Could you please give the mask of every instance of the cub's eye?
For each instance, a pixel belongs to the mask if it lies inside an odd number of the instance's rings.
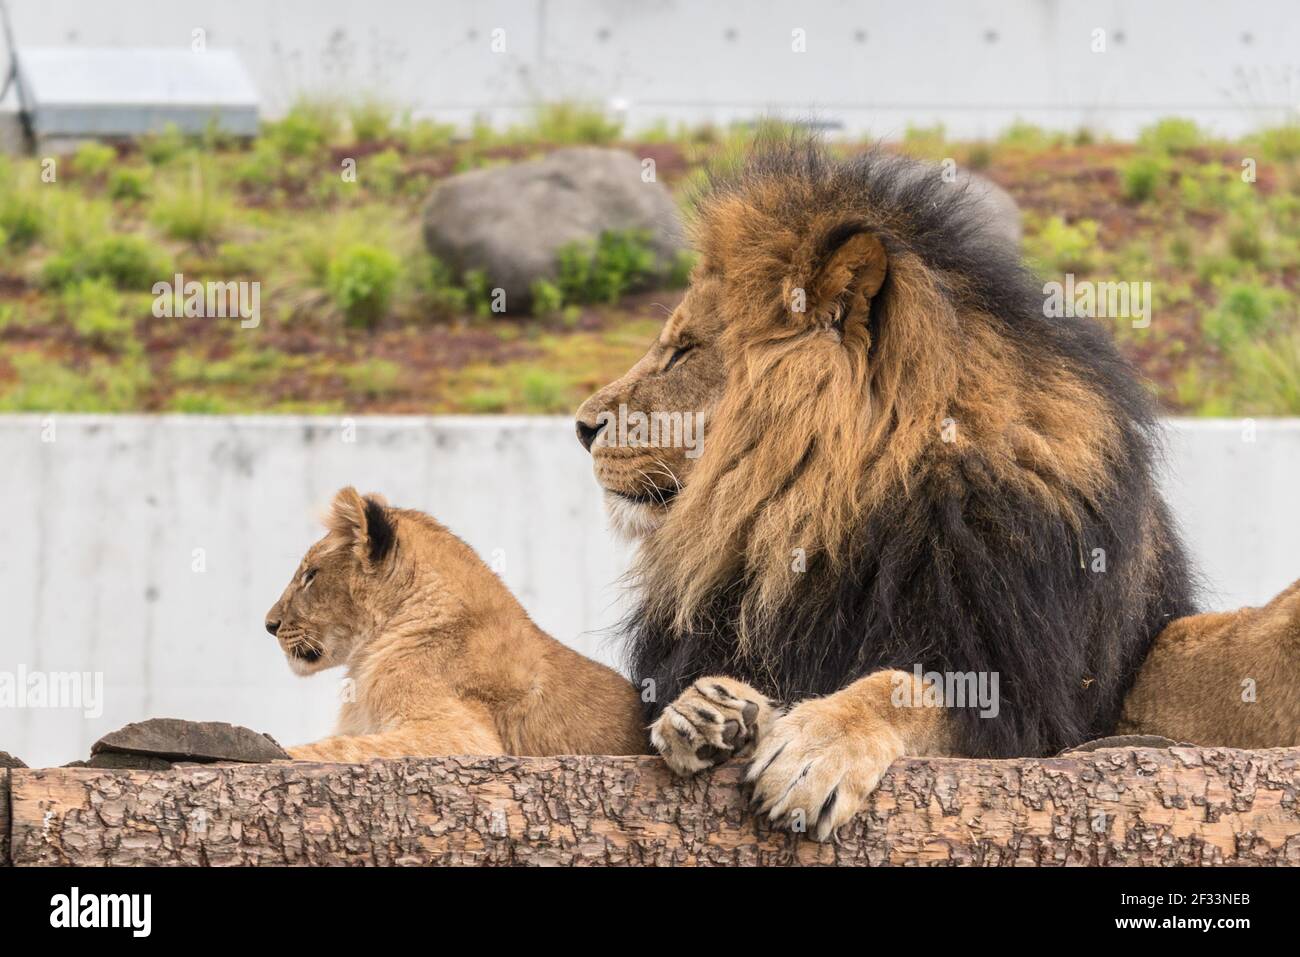
[[[302,582],[304,587],[311,584],[317,573],[317,569],[312,568],[303,573]]]
[[[663,370],[665,373],[669,371],[687,354],[694,349],[694,345],[685,345],[676,349],[669,359]]]

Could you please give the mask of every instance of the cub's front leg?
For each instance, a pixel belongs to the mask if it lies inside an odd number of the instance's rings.
[[[825,842],[837,828],[865,808],[883,773],[894,760],[905,755],[949,755],[952,734],[944,707],[895,705],[894,701],[922,702],[925,697],[914,676],[902,671],[882,671],[871,674],[826,697],[806,700],[779,718],[760,743],[745,776],[754,785],[752,804],[757,814],[767,814],[774,824],[804,831]],[[906,683],[909,694],[897,695]]]
[[[698,680],[669,705],[650,727],[651,742],[675,774],[687,776],[716,765],[732,757],[744,757],[752,753],[760,741],[767,735],[780,712],[777,704],[744,682],[724,677],[706,677]]]

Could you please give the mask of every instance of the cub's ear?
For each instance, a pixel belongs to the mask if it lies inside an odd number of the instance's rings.
[[[865,324],[869,314],[871,301],[879,292],[888,271],[888,259],[884,246],[878,237],[859,224],[847,223],[828,230],[809,246],[787,281],[783,290],[787,307],[796,318],[802,315],[811,324],[837,328],[842,332],[853,322]]]
[[[390,553],[395,542],[395,531],[391,520],[385,511],[386,503],[381,497],[373,495],[363,498],[353,487],[347,486],[335,494],[326,526],[345,540],[363,563],[378,564]]]

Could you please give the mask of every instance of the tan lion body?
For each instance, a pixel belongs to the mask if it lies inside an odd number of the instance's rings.
[[[1300,580],[1264,606],[1190,616],[1174,621],[1159,635],[1127,699],[1116,734],[1154,734],[1206,746],[1264,748],[1300,745]]]
[[[354,763],[380,757],[452,754],[492,754],[643,753],[648,749],[639,696],[625,678],[559,643],[538,628],[496,576],[466,544],[426,514],[387,507],[346,488],[335,498],[328,534],[311,548],[284,594],[268,614],[268,629],[276,633],[296,672],[306,674],[344,664],[352,683],[334,737],[289,749],[293,758]],[[392,537],[389,549],[379,557],[375,532]]]

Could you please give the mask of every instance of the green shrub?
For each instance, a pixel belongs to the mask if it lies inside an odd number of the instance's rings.
[[[60,298],[62,310],[65,318],[80,335],[103,347],[118,351],[129,351],[138,346],[134,338],[134,322],[124,308],[122,298],[106,278],[97,277],[82,279],[64,288]]]
[[[462,278],[462,284],[465,292],[466,302],[479,317],[489,317],[493,315],[493,290],[486,272],[482,270],[471,270],[466,272]]]
[[[534,315],[549,315],[559,312],[564,306],[563,294],[559,286],[545,279],[538,279],[531,286],[532,302],[532,311]]]
[[[274,143],[267,139],[258,139],[250,151],[235,165],[232,176],[235,182],[241,186],[252,189],[268,189],[278,184],[285,175],[287,162]]]
[[[168,255],[141,237],[130,235],[110,235],[94,246],[90,252],[89,261],[91,275],[106,278],[121,288],[146,290],[162,276],[171,272]]]
[[[410,265],[411,275],[410,284],[418,294],[426,299],[434,309],[451,314],[463,313],[469,306],[466,290],[456,283],[453,271],[442,261],[426,252],[413,259]]]
[[[1284,162],[1288,162],[1300,159],[1300,123],[1294,123],[1261,130],[1250,139],[1259,145],[1259,152],[1263,158]]]
[[[1153,197],[1166,174],[1166,165],[1160,158],[1141,153],[1125,163],[1121,170],[1122,191],[1125,198],[1131,202],[1142,203]]]
[[[1017,119],[1004,131],[998,139],[999,144],[1028,149],[1043,149],[1052,143],[1054,139],[1059,139],[1038,126]]]
[[[169,372],[174,381],[187,385],[255,387],[270,381],[280,374],[289,360],[282,353],[269,349],[242,349],[222,359],[213,359],[200,352],[180,352],[172,362]]]
[[[91,140],[79,143],[72,160],[73,169],[79,177],[95,180],[105,175],[109,168],[117,159],[117,151],[109,145]]]
[[[186,138],[175,124],[168,123],[162,132],[145,136],[139,142],[142,153],[153,166],[163,166],[169,164],[183,153],[187,146]]]
[[[1276,317],[1290,299],[1285,290],[1263,287],[1253,283],[1237,283],[1227,287],[1222,293],[1218,304],[1202,316],[1202,328],[1207,338],[1225,351],[1237,343],[1259,337],[1274,330]]]
[[[34,196],[16,191],[0,194],[0,229],[5,235],[8,247],[19,250],[24,249],[41,238],[45,230],[45,220],[41,206]],[[0,247],[6,245],[0,242]]]
[[[474,413],[482,414],[502,412],[509,407],[511,400],[509,392],[502,388],[493,388],[481,389],[463,394],[460,398],[461,404]]]
[[[517,138],[530,139],[553,144],[582,144],[603,145],[616,141],[622,132],[622,121],[609,117],[599,106],[569,102],[561,102],[541,105],[535,109],[531,123],[523,131],[516,131]]]
[[[109,195],[112,199],[122,201],[136,201],[144,199],[148,194],[148,187],[149,177],[146,169],[131,167],[122,167],[114,170],[109,176],[107,186]]]
[[[558,285],[564,301],[576,303],[600,302],[614,303],[625,293],[645,286],[658,275],[656,256],[649,244],[649,235],[641,231],[609,231],[602,234],[594,245],[589,243],[568,244],[560,250],[558,257]]]
[[[48,288],[62,290],[87,279],[104,279],[119,288],[143,292],[172,272],[170,257],[141,237],[129,234],[111,234],[84,245],[70,245],[48,258],[42,269],[42,284]]]
[[[1041,270],[1050,273],[1077,273],[1089,271],[1095,264],[1098,235],[1098,223],[1089,219],[1082,219],[1073,224],[1067,224],[1060,216],[1052,216],[1039,231],[1026,237],[1026,247]]]
[[[344,366],[339,370],[349,391],[373,399],[392,394],[399,389],[402,375],[402,368],[392,361],[381,359],[370,359],[365,361]]]
[[[1268,254],[1261,232],[1260,224],[1257,218],[1252,216],[1237,216],[1230,221],[1228,235],[1228,246],[1230,254],[1240,261],[1262,265]]]
[[[17,373],[17,383],[0,397],[0,411],[79,412],[121,412],[138,408],[140,395],[150,382],[150,369],[140,356],[130,356],[114,363],[98,357],[84,369],[75,369],[35,352],[25,352],[12,356],[11,361]]]
[[[230,413],[234,408],[221,396],[206,392],[194,390],[180,390],[168,398],[166,405],[167,410],[174,413],[200,415],[213,415]]]
[[[903,151],[912,156],[930,160],[937,160],[945,157],[946,132],[943,124],[937,124],[931,127],[922,127],[909,124],[905,129],[902,145]]]
[[[196,160],[192,163],[187,177],[181,182],[174,182],[157,197],[152,208],[152,217],[157,226],[170,238],[197,243],[215,242],[225,228],[231,212],[229,203],[218,191],[214,174],[205,163]]]
[[[403,127],[401,138],[407,152],[418,154],[427,154],[439,152],[451,146],[455,136],[455,126],[448,124],[442,124],[426,119],[412,122]]]
[[[389,307],[401,269],[400,263],[396,256],[385,249],[365,244],[357,243],[342,250],[330,264],[328,274],[328,291],[349,322],[354,325],[371,326],[381,319]]]
[[[391,106],[378,99],[368,98],[351,106],[347,112],[353,141],[357,143],[367,143],[387,141],[392,138],[394,126],[394,111]]]
[[[1300,415],[1300,333],[1290,332],[1261,341],[1239,340],[1228,350],[1232,373],[1227,390],[1233,414]]]
[[[302,157],[317,153],[327,147],[338,135],[339,127],[337,112],[334,106],[326,101],[301,100],[294,104],[282,120],[263,126],[262,135],[278,152],[290,157]]]
[[[1139,133],[1138,144],[1148,149],[1163,153],[1186,151],[1200,144],[1203,134],[1193,120],[1176,117],[1169,117],[1161,120],[1152,125],[1146,127]]]
[[[396,150],[389,148],[359,160],[359,182],[373,194],[380,197],[392,197],[397,193],[403,178],[404,161]]]
[[[522,376],[521,391],[526,413],[544,413],[567,412],[571,405],[564,380],[555,373],[542,369],[531,369]]]
[[[257,244],[228,243],[220,244],[210,263],[210,268],[222,277],[239,276],[251,276],[264,270],[266,265],[266,251]]]

